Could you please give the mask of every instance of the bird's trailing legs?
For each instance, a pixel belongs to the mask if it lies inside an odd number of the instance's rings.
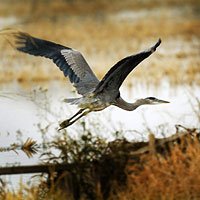
[[[59,124],[60,125],[60,129],[58,129],[59,131],[65,128],[66,128],[71,125],[75,122],[82,117],[86,115],[90,112],[90,110],[80,109],[77,113],[70,118],[66,120]],[[74,117],[79,116],[76,118]]]

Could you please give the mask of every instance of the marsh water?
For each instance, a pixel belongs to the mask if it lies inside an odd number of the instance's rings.
[[[134,111],[129,112],[112,106],[100,112],[95,112],[89,114],[81,120],[85,122],[87,128],[95,135],[99,135],[109,140],[115,139],[113,134],[117,131],[121,132],[123,136],[130,140],[146,140],[148,137],[148,132],[150,129],[153,133],[157,133],[156,137],[163,137],[175,133],[175,125],[180,124],[188,128],[199,127],[198,115],[194,112],[198,110],[198,103],[195,98],[200,98],[199,86],[181,86],[171,87],[167,81],[158,86],[148,86],[145,84],[136,84],[132,87],[123,86],[121,89],[121,96],[128,101],[131,102],[139,98],[144,98],[150,96],[154,96],[161,99],[170,101],[170,104],[164,104],[148,106],[142,106]],[[1,138],[0,143],[1,147],[6,147],[13,143],[19,143],[29,138],[35,139],[39,145],[42,141],[42,134],[39,127],[44,128],[48,126],[48,130],[46,134],[46,140],[51,141],[55,135],[60,134],[57,130],[59,126],[59,122],[69,117],[77,111],[77,107],[63,102],[63,98],[76,96],[71,87],[66,84],[59,82],[50,82],[47,86],[37,84],[27,88],[15,82],[9,84],[1,85],[0,106],[0,130]],[[18,156],[15,152],[6,152],[0,154],[0,166],[11,165],[21,165],[36,164],[40,161],[38,155],[29,158],[21,151]],[[83,130],[80,122],[78,122],[66,129],[68,134],[78,138],[82,134]]]

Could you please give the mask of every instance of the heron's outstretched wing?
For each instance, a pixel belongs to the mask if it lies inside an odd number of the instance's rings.
[[[94,90],[97,85],[98,85],[99,81],[80,52],[79,52],[68,47],[63,46],[52,42],[40,39],[33,37],[26,33],[20,32],[18,32],[13,34],[15,38],[16,49],[23,52],[36,56],[43,56],[47,58],[52,59],[53,61],[59,68],[64,74],[65,77],[69,77],[70,80],[76,88],[78,92],[78,93],[83,95],[89,92]]]
[[[160,44],[161,43],[161,39],[159,39],[156,44],[149,49],[147,50],[134,55],[129,56],[121,60],[117,63],[110,69],[99,83],[94,91],[96,94],[101,92],[104,90],[118,90],[121,85],[130,72],[141,62],[146,58],[150,56],[156,49]]]

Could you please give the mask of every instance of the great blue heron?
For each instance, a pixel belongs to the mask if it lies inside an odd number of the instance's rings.
[[[151,105],[163,103],[170,103],[167,101],[161,100],[154,97],[149,97],[137,100],[133,103],[129,103],[125,101],[121,98],[119,89],[125,79],[132,70],[141,62],[152,54],[161,43],[161,39],[158,40],[157,43],[147,50],[124,58],[115,64],[106,74],[101,81],[99,81],[80,52],[74,49],[58,44],[45,40],[33,37],[26,33],[22,32],[13,33],[15,40],[15,48],[20,51],[36,56],[43,56],[52,60],[59,68],[63,72],[65,77],[69,77],[70,80],[76,89],[78,93],[82,95],[82,97],[76,98],[66,99],[65,102],[78,105],[79,109],[80,108],[78,112],[70,118],[60,123],[60,130],[65,128],[69,126],[85,115],[92,111],[99,111],[104,109],[111,105],[113,105],[125,110],[130,111],[134,110],[138,107],[142,105]]]

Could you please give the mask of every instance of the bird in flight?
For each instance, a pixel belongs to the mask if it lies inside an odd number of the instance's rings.
[[[60,123],[60,127],[59,130],[63,129],[71,125],[79,119],[84,116],[93,111],[100,111],[106,108],[111,105],[113,105],[128,111],[132,111],[142,105],[152,105],[164,103],[170,103],[167,101],[158,99],[154,97],[149,97],[136,100],[134,103],[129,103],[122,99],[119,89],[125,79],[132,70],[141,62],[152,54],[161,43],[161,38],[153,46],[146,50],[130,56],[124,58],[116,63],[105,75],[102,80],[98,80],[98,79],[89,66],[82,54],[78,51],[74,49],[49,41],[37,38],[23,32],[18,31],[13,34],[15,41],[15,48],[20,51],[26,53],[36,56],[40,56],[48,58],[52,60],[58,67],[63,73],[65,77],[68,77],[70,81],[76,89],[79,94],[83,96],[82,97],[65,99],[65,102],[77,105],[79,108],[78,112],[68,119]]]

